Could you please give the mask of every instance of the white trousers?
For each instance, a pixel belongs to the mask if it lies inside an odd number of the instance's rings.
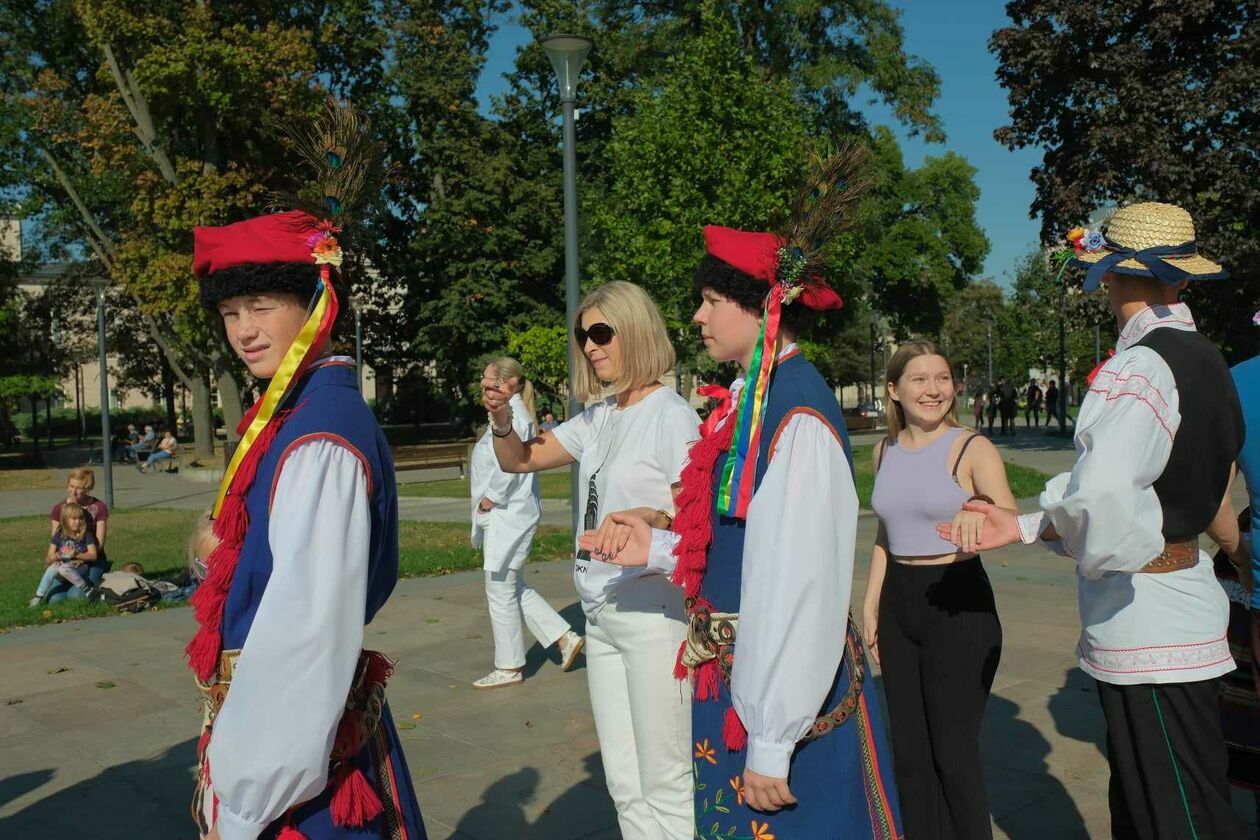
[[[586,651],[589,689],[608,790],[616,807],[622,840],[690,840],[694,836],[690,685],[673,678],[675,660],[686,632],[682,591],[662,576],[650,575],[616,590],[598,615],[596,624],[588,623]]]
[[[555,644],[571,626],[558,614],[542,596],[524,583],[521,570],[508,568],[498,572],[486,570],[485,579],[487,599],[495,648],[495,667],[503,669],[521,669],[525,663],[525,649],[522,619],[536,639],[546,648]]]

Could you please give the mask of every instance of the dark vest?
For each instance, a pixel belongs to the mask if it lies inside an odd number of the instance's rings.
[[[396,486],[391,452],[383,433],[359,392],[354,367],[334,358],[318,364],[294,389],[284,406],[293,410],[259,464],[256,478],[246,496],[249,526],[230,589],[224,615],[223,636],[225,650],[243,647],[272,572],[272,554],[268,534],[273,489],[285,456],[305,439],[332,439],[359,455],[366,468],[371,483],[370,516],[371,528],[365,620],[369,623],[391,593],[398,578],[398,523]]]
[[[778,431],[794,413],[804,410],[817,416],[831,427],[841,444],[852,469],[852,457],[844,420],[833,391],[814,366],[797,351],[777,364],[772,374],[768,400],[765,408],[754,489],[759,488],[770,462],[770,453]],[[700,594],[719,612],[739,612],[745,527],[745,521],[718,514],[714,503],[713,518],[713,537],[708,554],[708,563]],[[727,455],[721,455],[716,462],[713,477],[715,489],[721,477]],[[779,558],[788,572],[791,558]]]
[[[1235,386],[1226,362],[1216,346],[1198,332],[1164,327],[1154,329],[1134,345],[1148,348],[1158,354],[1170,368],[1177,387],[1180,422],[1167,465],[1153,486],[1163,511],[1163,535],[1168,542],[1194,539],[1205,531],[1215,516],[1227,489],[1231,466],[1240,452],[1244,435],[1244,421]]]

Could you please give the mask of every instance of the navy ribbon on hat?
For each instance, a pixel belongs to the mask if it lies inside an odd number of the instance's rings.
[[[1140,250],[1125,247],[1105,237],[1106,248],[1111,252],[1089,268],[1083,286],[1085,292],[1097,290],[1104,275],[1119,263],[1128,259],[1137,260],[1155,277],[1168,284],[1175,284],[1192,276],[1189,272],[1165,261],[1165,258],[1191,256],[1197,253],[1197,246],[1193,240],[1177,245],[1160,245]]]

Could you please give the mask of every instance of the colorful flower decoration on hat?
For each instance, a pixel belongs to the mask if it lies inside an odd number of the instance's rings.
[[[1106,243],[1104,235],[1099,231],[1087,232],[1082,243],[1083,250],[1088,253],[1096,253],[1102,250]]]
[[[1066,236],[1066,241],[1071,245],[1079,250],[1079,243],[1085,236],[1087,232],[1084,228],[1078,226],[1071,229]]]
[[[1260,326],[1260,309],[1253,316],[1252,321],[1254,326]]]
[[[328,264],[340,270],[343,255],[341,247],[337,239],[333,234],[341,232],[341,228],[326,220],[319,222],[318,229],[312,232],[307,241],[312,248],[312,256],[316,265]]]

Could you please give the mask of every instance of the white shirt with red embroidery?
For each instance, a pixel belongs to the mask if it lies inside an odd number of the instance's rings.
[[[1061,538],[1050,547],[1076,559],[1082,629],[1077,652],[1080,669],[1104,683],[1122,684],[1192,682],[1220,676],[1235,669],[1226,638],[1229,602],[1214,575],[1211,559],[1201,550],[1196,567],[1168,573],[1138,574],[1142,568],[1164,550],[1162,508],[1153,486],[1166,467],[1180,422],[1179,396],[1172,372],[1159,353],[1136,344],[1153,329],[1196,330],[1193,318],[1186,304],[1150,307],[1131,317],[1120,334],[1115,354],[1098,372],[1080,409],[1074,438],[1079,459],[1071,471],[1049,480],[1040,499],[1040,512],[1021,517],[1021,529],[1028,543],[1049,524]]]

